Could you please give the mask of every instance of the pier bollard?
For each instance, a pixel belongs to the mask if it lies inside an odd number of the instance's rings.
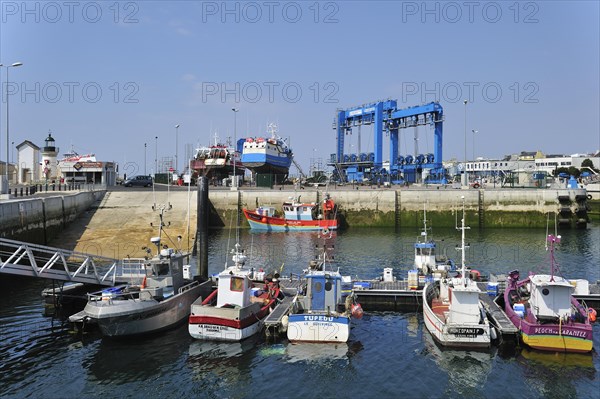
[[[55,191],[56,186],[55,183],[52,183],[52,191]]]
[[[20,191],[20,196],[23,197],[23,189],[21,186]]]

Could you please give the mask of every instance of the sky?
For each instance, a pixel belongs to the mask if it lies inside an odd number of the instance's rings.
[[[14,146],[28,139],[41,147],[50,130],[62,155],[72,147],[79,153],[95,153],[98,160],[118,162],[121,174],[153,173],[155,160],[178,155],[180,167],[192,148],[211,143],[216,132],[220,140],[265,135],[268,123],[276,123],[281,136],[287,138],[297,161],[306,173],[314,160],[327,160],[336,148],[336,132],[331,128],[337,111],[384,99],[397,99],[399,109],[438,100],[444,109],[443,160],[481,157],[494,159],[524,151],[541,151],[547,154],[591,153],[600,149],[600,7],[597,1],[456,2],[388,1],[120,1],[1,1],[0,6],[0,62],[6,66],[19,61],[24,65],[8,69],[0,68],[2,99],[0,110],[0,160],[6,160],[6,98],[8,90],[10,159]],[[427,126],[402,130],[399,154],[413,154],[414,134],[418,134],[419,152],[433,152],[433,130]],[[373,151],[373,127],[361,127],[361,151]],[[345,153],[357,152],[358,131],[346,138]]]

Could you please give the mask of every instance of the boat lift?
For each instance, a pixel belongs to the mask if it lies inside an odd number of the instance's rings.
[[[402,109],[398,109],[396,100],[385,100],[343,110],[338,110],[336,119],[333,125],[337,132],[337,146],[336,153],[332,154],[329,165],[334,166],[341,182],[354,181],[361,182],[366,179],[371,181],[401,183],[405,182],[412,183],[420,181],[420,177],[423,172],[429,172],[423,182],[443,184],[447,183],[445,170],[442,165],[443,119],[443,108],[437,101],[426,104]],[[420,125],[434,125],[434,152],[426,154],[404,155],[399,155],[398,150],[399,138],[398,134],[400,129],[422,126]],[[345,135],[352,134],[352,127],[358,127],[360,133],[360,126],[374,124],[374,153],[344,154],[344,143]],[[390,134],[390,144],[389,169],[384,169],[382,155],[383,144],[383,130]]]
[[[142,277],[144,272],[143,259],[120,260],[56,248],[7,239],[0,238],[0,274],[9,274],[41,278],[77,283],[92,284],[104,286],[113,286],[120,283],[132,282],[132,278]]]

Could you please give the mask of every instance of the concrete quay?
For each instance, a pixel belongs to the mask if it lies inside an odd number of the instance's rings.
[[[30,242],[40,243],[77,251],[114,258],[145,256],[143,248],[157,232],[158,213],[152,210],[153,206],[172,206],[165,214],[165,221],[170,223],[166,228],[163,243],[170,246],[188,248],[193,245],[196,228],[196,213],[197,193],[195,188],[188,193],[187,189],[177,188],[167,191],[162,186],[156,189],[126,188],[119,187],[108,191],[83,192],[52,197],[38,197],[0,202],[0,236]],[[498,227],[546,227],[548,212],[555,213],[573,227],[581,217],[588,217],[580,211],[587,209],[585,189],[507,189],[389,188],[374,189],[362,187],[358,190],[347,187],[329,188],[330,195],[338,205],[342,228],[369,227],[417,227],[422,225],[423,209],[426,205],[428,219],[435,227],[455,227],[456,211],[461,207],[464,195],[469,224],[473,227],[489,228]],[[320,202],[325,194],[322,188],[290,189],[273,189],[241,188],[237,190],[210,188],[210,226],[214,228],[229,228],[235,226],[235,211],[245,207],[252,209],[260,205],[269,205],[281,209],[282,202],[299,195],[302,202]],[[244,220],[242,227],[249,227]]]

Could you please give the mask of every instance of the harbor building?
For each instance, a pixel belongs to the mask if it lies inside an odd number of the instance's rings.
[[[39,165],[40,153],[40,147],[28,140],[26,140],[16,146],[17,152],[17,165],[15,165],[15,172],[16,178],[18,184],[29,184],[40,180],[40,169]]]

